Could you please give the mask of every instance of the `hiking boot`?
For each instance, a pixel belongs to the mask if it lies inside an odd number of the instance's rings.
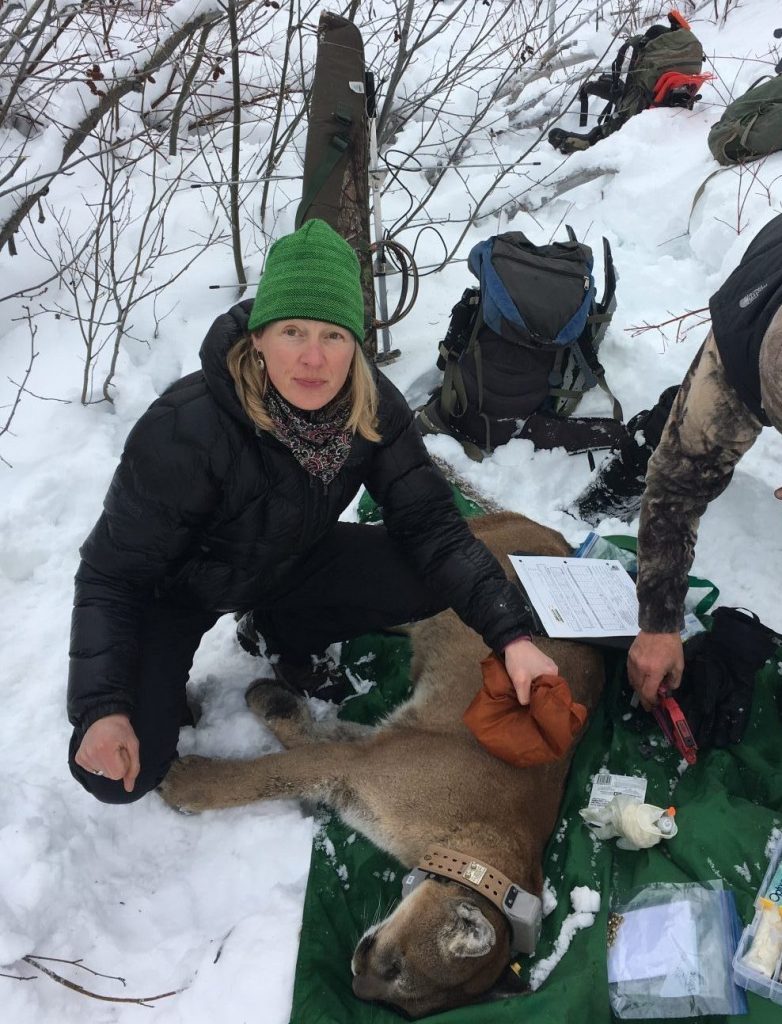
[[[567,132],[561,129],[553,129],[549,132],[548,139],[549,143],[556,149],[565,155],[575,152],[589,149],[597,139],[592,138],[591,133],[581,134],[571,132]]]
[[[653,409],[641,411],[628,421],[626,439],[621,442],[619,449],[602,463],[595,477],[567,510],[594,527],[604,518],[617,518],[628,523],[639,513],[644,489],[648,462],[659,442],[672,405],[678,391],[678,385],[664,390]]]
[[[648,462],[653,450],[651,445],[641,444],[633,437],[629,441],[617,452],[607,458],[600,467],[596,477],[578,497],[569,511],[595,528],[605,518],[615,518],[628,523],[639,513]]]
[[[294,663],[271,655],[272,669],[276,679],[298,693],[334,703],[339,703],[356,692],[344,668],[334,662],[333,658],[325,655],[310,655],[310,662]],[[264,639],[255,626],[253,611],[248,611],[237,620],[236,638],[243,650],[254,657],[269,656]]]
[[[236,637],[239,644],[245,652],[254,657],[260,657],[262,653],[261,636],[255,627],[252,611],[248,611],[238,618],[236,630]]]
[[[311,655],[309,663],[293,663],[278,659],[272,666],[276,679],[301,694],[338,704],[356,692],[343,666],[337,664],[327,655]]]

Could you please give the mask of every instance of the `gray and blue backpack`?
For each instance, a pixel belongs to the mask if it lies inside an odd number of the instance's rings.
[[[438,368],[443,371],[443,382],[431,395],[416,419],[423,433],[447,433],[457,438],[471,457],[478,458],[514,437],[528,437],[540,448],[563,446],[572,452],[612,447],[622,435],[622,410],[607,386],[597,352],[615,307],[616,276],[608,242],[603,238],[605,281],[602,299],[596,300],[592,251],[568,228],[568,241],[536,245],[519,230],[494,236],[472,247],[467,264],[480,285],[467,289],[453,309],[447,334],[439,346]],[[613,403],[613,417],[572,418],[584,393],[597,385],[608,393]]]

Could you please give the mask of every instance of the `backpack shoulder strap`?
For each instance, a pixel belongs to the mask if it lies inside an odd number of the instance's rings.
[[[549,390],[549,394],[554,397],[568,399],[582,396],[586,391],[596,386],[601,388],[611,401],[613,419],[618,422],[623,422],[623,412],[621,404],[612,391],[605,378],[605,370],[593,350],[591,350],[592,359],[587,359],[579,343],[572,345],[572,355],[582,372],[585,386],[581,389],[570,389],[560,386],[562,382],[562,372],[561,365],[565,354],[559,352],[551,378],[555,383]]]
[[[620,48],[611,66],[611,71],[601,74],[598,78],[585,82],[579,90],[578,96],[580,105],[579,127],[585,127],[588,122],[588,114],[589,96],[593,95],[606,101],[606,105],[596,118],[598,126],[608,119],[621,96],[624,90],[624,83],[621,78],[621,72],[627,50],[633,48],[630,65],[631,68],[636,58],[638,41],[643,36],[634,36],[627,40]]]
[[[483,391],[482,368],[478,333],[484,322],[480,304],[467,345],[458,354],[451,350],[447,350],[443,379],[440,395],[440,409],[446,419],[463,415],[469,405],[459,361],[463,352],[472,352],[475,358],[478,390],[479,412],[482,406]]]
[[[611,66],[611,72],[614,83],[618,82],[622,72],[622,68],[626,54],[629,49],[633,48],[634,52],[631,56],[631,62],[637,51],[637,41],[639,37],[632,37],[622,44]]]
[[[602,317],[607,315],[606,326],[611,319],[616,306],[616,291],[617,275],[613,260],[611,248],[607,238],[603,235],[604,279],[604,290],[601,299],[596,305],[597,313]]]
[[[621,92],[620,86],[620,82],[624,60],[629,49],[631,54],[627,69],[627,74],[629,75],[638,59],[639,53],[646,41],[646,35],[636,35],[629,38],[620,48],[611,66],[611,73],[614,85],[614,92]]]
[[[558,354],[551,376],[550,395],[560,398],[572,398],[595,386],[600,387],[612,401],[612,417],[620,423],[623,419],[623,411],[620,403],[610,388],[605,378],[605,371],[597,354],[597,349],[613,316],[616,305],[616,288],[617,276],[608,239],[603,236],[604,276],[604,286],[603,295],[588,318],[582,336],[570,348],[573,358],[578,365],[583,376],[585,387],[579,392],[561,387],[563,379],[562,366],[565,350]],[[570,226],[566,225],[569,237],[575,242],[576,237]]]
[[[727,170],[727,167],[721,166],[707,176],[700,184],[694,195],[688,217],[686,234],[689,234],[692,218],[697,204],[701,198],[709,182],[713,178],[722,171]]]
[[[615,86],[611,73],[603,73],[597,78],[586,82],[580,87],[578,95],[580,106],[579,126],[584,127],[588,124],[589,97],[593,96],[606,101],[606,105],[596,118],[599,125],[611,112],[621,91],[621,85]]]
[[[754,81],[748,88],[743,95],[750,91],[767,80],[771,80],[779,75],[764,74]]]
[[[594,305],[596,311],[588,320],[588,345],[591,350],[595,365],[598,386],[611,398],[614,420],[623,421],[623,411],[620,403],[611,390],[605,378],[605,371],[597,355],[597,347],[602,340],[616,308],[616,293],[617,275],[613,260],[610,244],[607,238],[603,235],[604,289],[601,300]]]

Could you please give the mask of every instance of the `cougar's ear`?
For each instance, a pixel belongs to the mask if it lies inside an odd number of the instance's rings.
[[[493,947],[496,940],[495,929],[491,923],[473,903],[466,901],[460,901],[456,906],[456,928],[447,938],[445,943],[447,951],[450,955],[458,957],[478,957],[487,954]]]

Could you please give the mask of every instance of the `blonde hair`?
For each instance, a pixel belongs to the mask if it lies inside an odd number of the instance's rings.
[[[264,396],[266,385],[266,371],[259,367],[253,351],[252,337],[248,335],[232,346],[227,357],[227,367],[234,382],[241,405],[251,420],[262,430],[273,431],[273,423],[264,403]],[[378,420],[378,391],[369,365],[360,345],[356,343],[349,373],[349,389],[352,400],[350,413],[344,427],[371,442],[379,442],[381,437],[377,430]]]

